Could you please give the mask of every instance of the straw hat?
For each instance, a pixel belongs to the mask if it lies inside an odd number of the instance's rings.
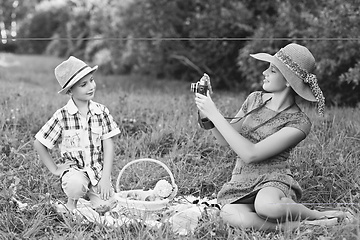
[[[256,59],[268,62],[274,64],[279,70],[296,93],[301,97],[308,101],[314,102],[318,102],[318,110],[321,115],[324,111],[325,99],[321,90],[317,82],[316,75],[312,74],[315,68],[315,59],[309,50],[305,47],[299,44],[291,43],[280,49],[276,54],[272,55],[265,53],[250,54],[250,56]]]
[[[55,68],[55,76],[57,80],[62,88],[58,93],[65,95],[70,88],[77,82],[87,75],[88,74],[93,72],[97,70],[99,66],[94,66],[93,68],[89,67],[86,63],[79,59],[73,56],[71,56],[66,60],[64,61]]]

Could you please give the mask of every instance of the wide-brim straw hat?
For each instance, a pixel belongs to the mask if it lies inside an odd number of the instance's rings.
[[[318,103],[318,109],[321,114],[324,109],[324,102],[325,100],[322,92],[317,82],[317,79],[313,72],[315,69],[315,59],[311,52],[305,47],[301,45],[295,43],[291,43],[280,49],[276,54],[272,55],[265,53],[249,54],[253,58],[271,63],[275,65],[283,75],[286,80],[297,94],[305,100]]]
[[[91,67],[89,66],[83,61],[73,56],[70,56],[69,58],[58,65],[55,69],[55,76],[61,87],[62,88],[58,93],[65,95],[72,86],[84,77],[90,73],[95,72],[98,68],[98,66]]]

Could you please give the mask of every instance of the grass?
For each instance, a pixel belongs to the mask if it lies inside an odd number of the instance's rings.
[[[169,226],[165,225],[158,229],[147,228],[140,224],[134,224],[128,227],[114,228],[96,224],[85,224],[58,216],[49,202],[55,199],[65,200],[57,177],[53,176],[40,161],[33,148],[32,143],[36,132],[58,108],[67,102],[68,98],[55,93],[60,89],[54,77],[53,70],[60,60],[56,58],[40,56],[20,56],[5,54],[6,59],[17,64],[10,67],[0,67],[0,130],[0,239],[250,239],[360,239],[360,226],[355,224],[341,225],[330,227],[301,227],[295,231],[271,233],[229,228],[216,217],[211,217],[201,222],[193,234],[186,237],[180,237],[171,232]],[[154,158],[162,161],[171,169],[179,189],[178,195],[192,195],[204,197],[214,197],[224,183],[229,180],[234,163],[234,153],[228,149],[217,145],[209,133],[198,128],[196,120],[196,110],[193,99],[193,95],[189,92],[190,84],[168,80],[164,81],[138,76],[103,76],[96,74],[98,89],[95,100],[106,105],[123,131],[116,139],[116,157],[114,162],[113,177],[114,183],[122,167],[131,160],[146,157]],[[305,190],[302,201],[310,206],[344,206],[360,211],[360,149],[360,113],[359,109],[337,108],[328,109],[325,118],[319,118],[313,110],[304,104],[304,110],[313,121],[312,133],[294,151],[292,161],[296,178]],[[244,95],[222,92],[216,92],[213,98],[222,113],[228,116],[234,115],[244,99]],[[144,178],[154,178],[167,175],[162,168],[145,166],[137,166]],[[30,207],[20,211],[17,205],[12,199],[13,196]],[[124,184],[131,178],[133,169],[129,169],[129,176],[125,176],[121,187],[128,188],[132,186]],[[154,182],[150,179],[145,182],[138,182],[133,184],[145,185]],[[55,159],[60,156],[56,149],[51,152]]]

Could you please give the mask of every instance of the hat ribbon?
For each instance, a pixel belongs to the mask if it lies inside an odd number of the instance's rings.
[[[305,83],[309,85],[310,89],[314,96],[317,101],[317,109],[319,114],[322,115],[324,114],[325,104],[325,99],[321,90],[318,84],[317,77],[313,74],[306,71],[308,70],[303,69],[299,64],[292,60],[290,56],[280,49],[275,55],[276,59],[277,58],[283,63]]]
[[[78,75],[81,71],[87,67],[89,66],[85,65],[72,75],[62,88],[65,89],[63,88],[67,88],[66,87],[76,75]]]

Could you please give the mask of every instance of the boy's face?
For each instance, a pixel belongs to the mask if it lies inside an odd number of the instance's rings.
[[[93,99],[95,92],[96,88],[96,84],[95,82],[92,74],[88,74],[72,86],[71,90],[72,96],[74,99],[82,101],[88,101],[92,99]]]

